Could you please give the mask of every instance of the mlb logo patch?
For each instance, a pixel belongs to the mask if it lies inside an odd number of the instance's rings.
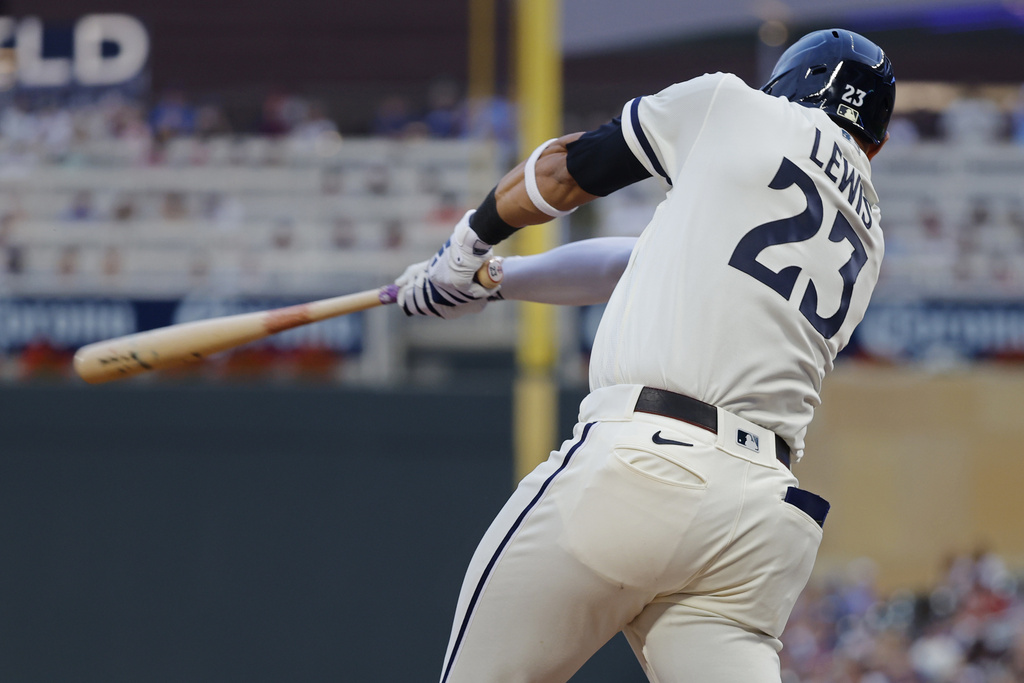
[[[737,430],[737,443],[745,448],[754,452],[759,452],[759,446],[758,437],[755,435],[742,430]]]
[[[837,114],[842,117],[853,122],[858,122],[860,115],[858,111],[849,106],[840,104],[837,108]]]

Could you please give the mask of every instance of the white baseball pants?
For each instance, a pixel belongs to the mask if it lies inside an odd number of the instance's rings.
[[[808,577],[821,539],[821,527],[806,513],[784,500],[788,488],[798,486],[795,476],[774,457],[774,434],[719,408],[719,435],[671,418],[632,412],[641,386],[624,385],[595,390],[583,402],[573,437],[523,480],[489,528],[473,556],[463,584],[441,678],[442,683],[563,683],[618,631],[623,631],[648,677],[653,683],[779,683],[779,636]],[[736,428],[758,437],[759,453],[734,443]]]

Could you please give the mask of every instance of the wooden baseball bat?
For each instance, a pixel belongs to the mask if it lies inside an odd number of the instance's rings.
[[[74,369],[87,383],[98,384],[188,362],[197,362],[212,354],[230,349],[286,330],[326,319],[396,302],[399,287],[392,284],[375,289],[271,310],[226,316],[178,324],[90,344],[79,349],[74,356]],[[503,274],[500,258],[492,258],[479,269],[475,279],[490,290],[500,284]]]

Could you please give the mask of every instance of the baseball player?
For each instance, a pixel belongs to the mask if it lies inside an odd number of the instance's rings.
[[[878,46],[856,33],[837,29],[807,34],[783,53],[767,85],[756,91],[728,73],[705,75],[626,102],[620,117],[595,130],[550,140],[504,177],[475,211],[468,212],[435,257],[406,271],[398,300],[408,314],[452,317],[483,308],[489,293],[471,279],[495,245],[520,228],[545,222],[648,176],[661,177],[667,192],[630,254],[620,278],[615,267],[596,268],[590,281],[595,292],[612,291],[591,352],[590,390],[571,438],[522,481],[484,536],[467,570],[440,679],[444,683],[564,682],[617,631],[623,631],[651,682],[778,683],[780,635],[813,565],[829,503],[800,487],[789,467],[802,456],[805,431],[819,402],[820,384],[864,313],[879,272],[883,241],[869,161],[883,146],[896,90],[890,61]],[[584,262],[618,263],[610,254],[630,246],[603,242]],[[557,254],[540,271],[560,264]]]

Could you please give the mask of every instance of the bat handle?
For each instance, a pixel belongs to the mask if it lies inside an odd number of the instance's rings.
[[[500,285],[504,276],[502,261],[502,257],[496,256],[491,258],[479,268],[473,279],[487,289],[493,289]]]

